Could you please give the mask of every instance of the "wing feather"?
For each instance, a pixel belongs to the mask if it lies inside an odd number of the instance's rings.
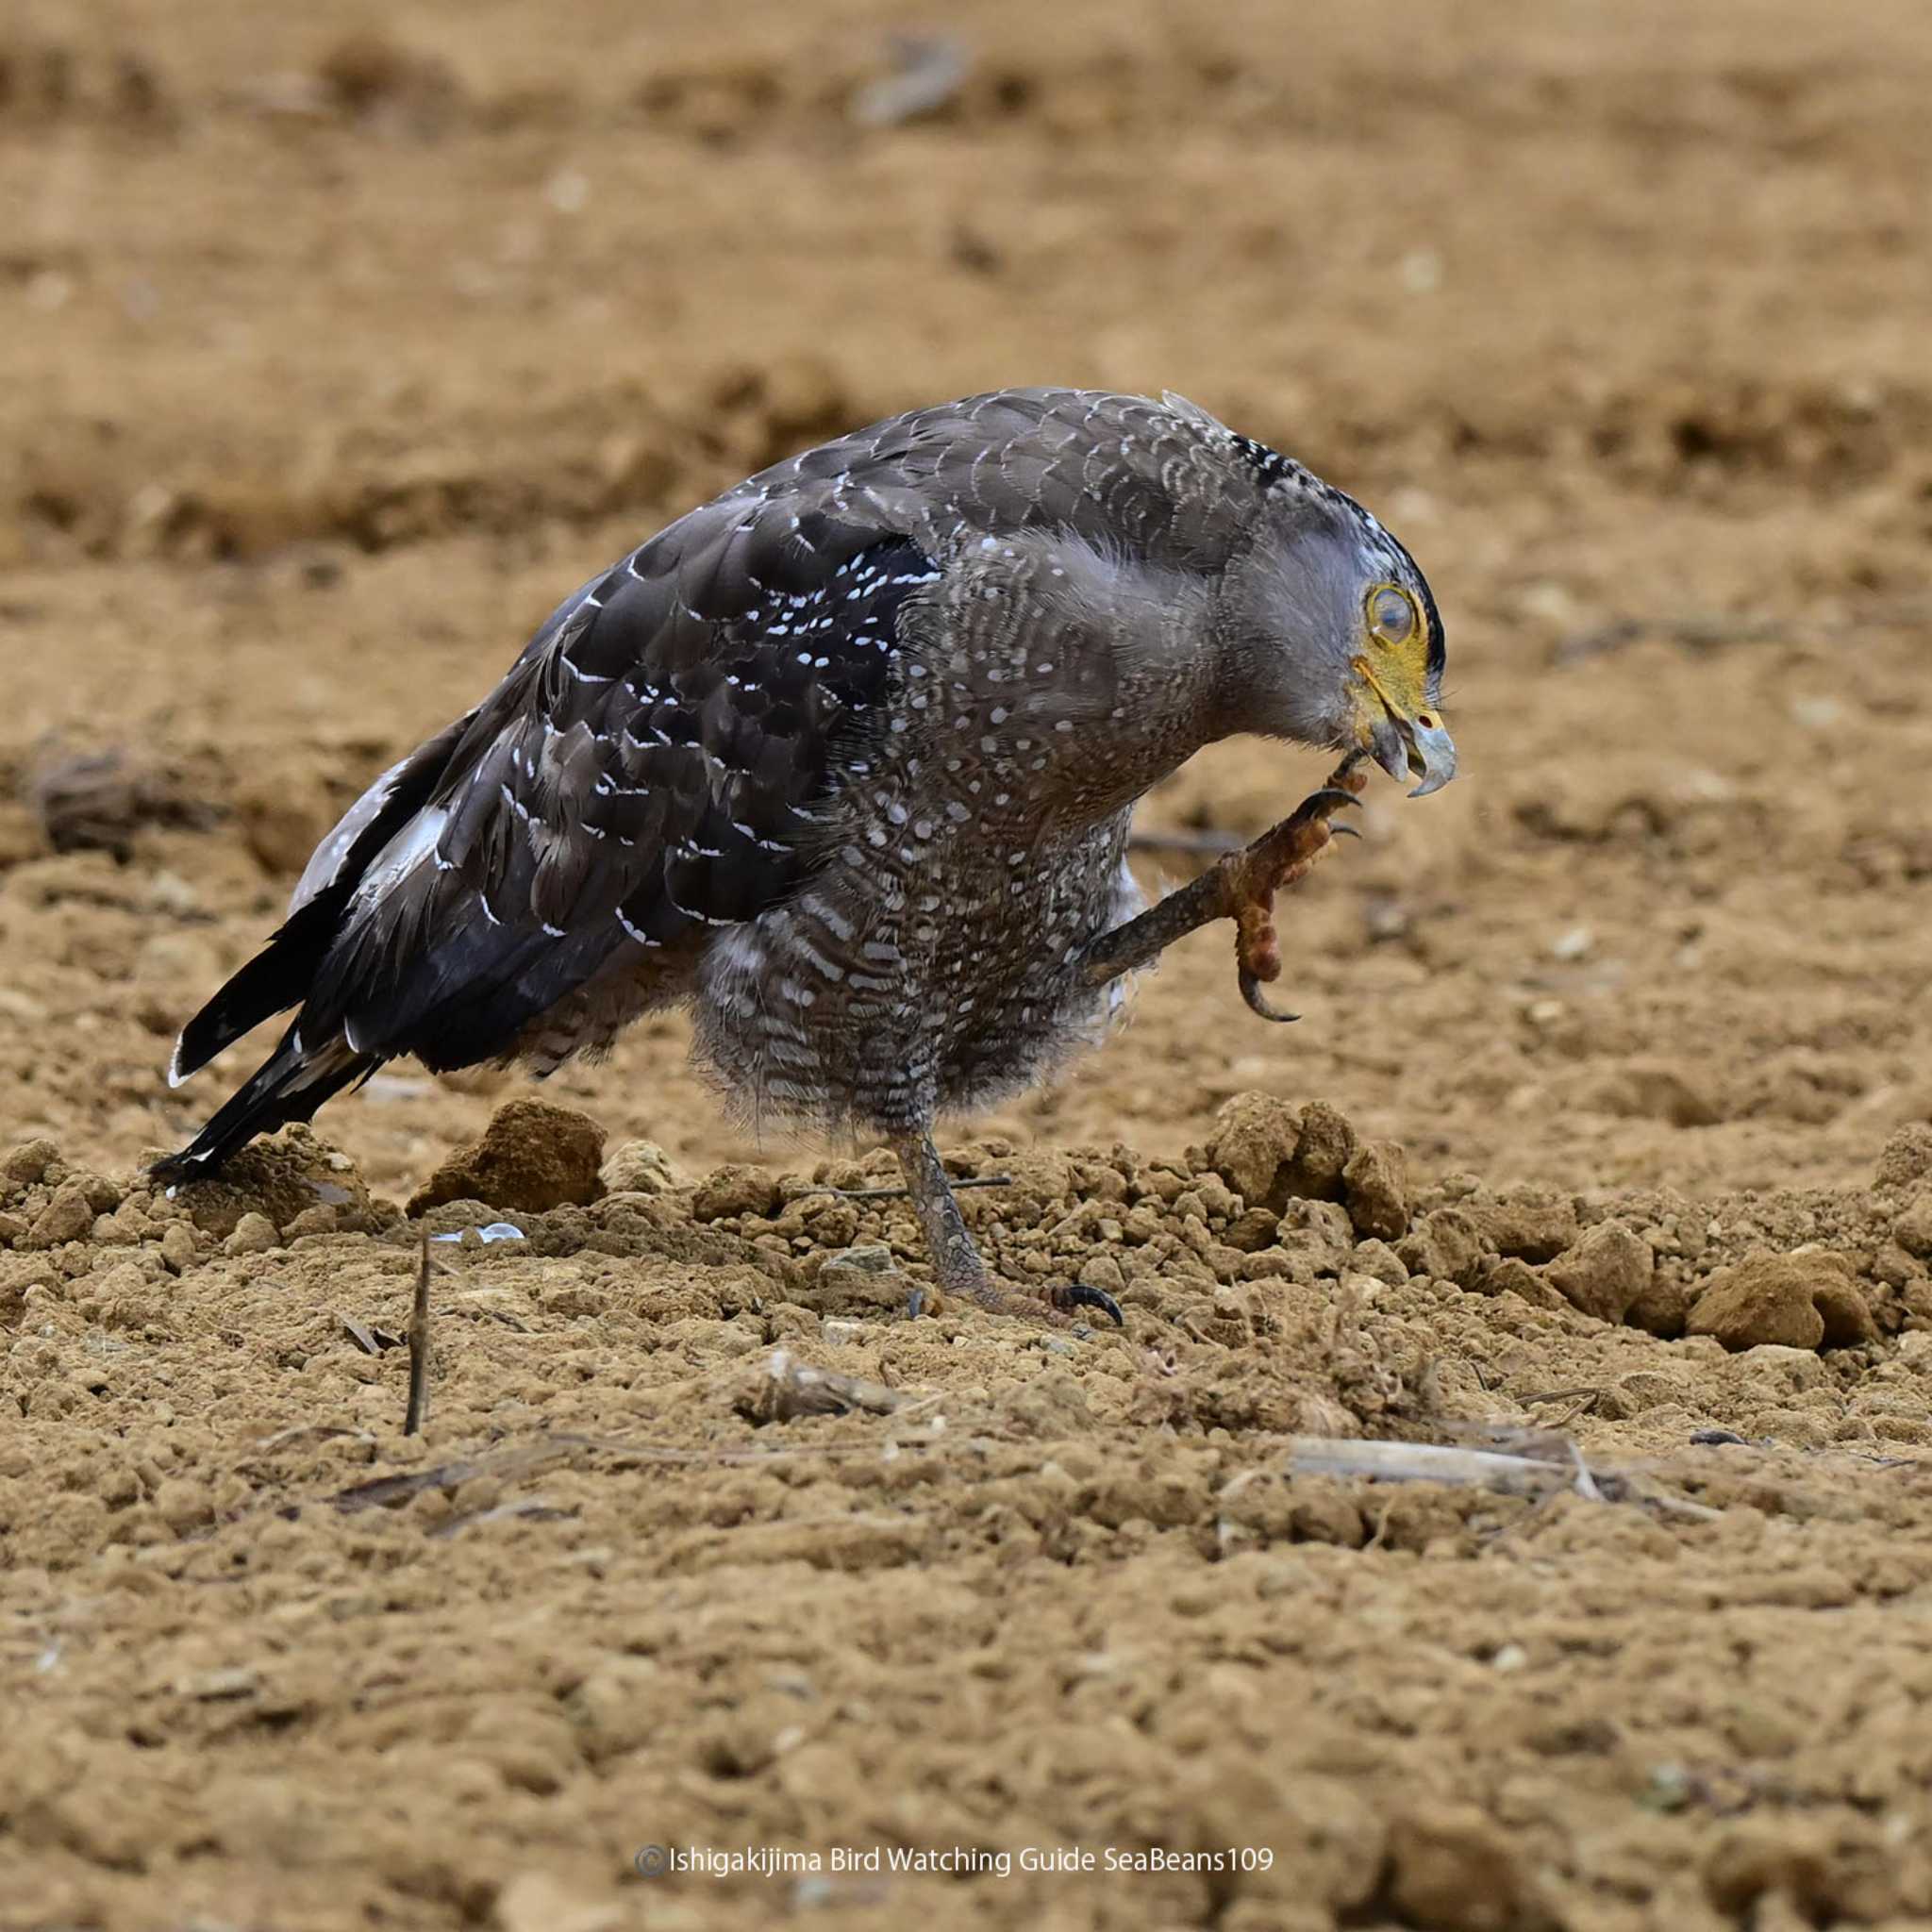
[[[697,562],[664,573],[621,568],[595,581],[480,710],[425,809],[441,815],[441,831],[406,872],[352,899],[340,935],[320,963],[299,1023],[306,1036],[346,1032],[366,1054],[414,1053],[435,1067],[505,1052],[531,1019],[625,955],[700,944],[712,928],[751,919],[795,886],[811,854],[810,802],[826,787],[839,734],[888,692],[899,609],[937,573],[931,558],[902,536],[827,522],[815,531],[809,577],[788,513],[770,507],[695,532]],[[772,589],[753,569],[762,558],[783,588]],[[707,641],[702,656],[689,649],[694,627]],[[781,525],[777,546],[758,533]]]

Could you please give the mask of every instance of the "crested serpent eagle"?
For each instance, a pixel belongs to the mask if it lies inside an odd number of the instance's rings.
[[[1371,759],[1427,793],[1452,777],[1456,752],[1439,715],[1444,637],[1429,587],[1405,546],[1351,497],[1182,399],[1042,389],[997,391],[899,416],[782,461],[678,519],[562,602],[486,698],[378,778],[313,854],[282,927],[182,1030],[170,1076],[178,1082],[270,1015],[293,1013],[271,1056],[158,1175],[174,1182],[209,1174],[251,1137],[296,1120],[400,1054],[438,1070],[516,1058],[546,1072],[657,1007],[688,1006],[701,1057],[742,1115],[884,1138],[900,1158],[941,1289],[1010,1309],[966,1232],[931,1138],[937,1115],[1014,1091],[1106,1030],[1129,974],[1191,927],[1243,909],[1291,874],[1280,845],[1145,908],[1124,861],[1134,802],[1209,741],[1252,732]],[[1350,787],[1320,792],[1297,817],[1293,855],[1317,850]],[[1050,1312],[1113,1305],[1093,1289],[1038,1291]]]

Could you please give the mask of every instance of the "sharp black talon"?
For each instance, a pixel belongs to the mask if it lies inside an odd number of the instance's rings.
[[[1323,787],[1303,800],[1295,814],[1297,818],[1317,816],[1324,809],[1333,810],[1343,806],[1361,807],[1362,801],[1355,792],[1337,787]]]
[[[1332,823],[1328,828],[1331,836],[1345,836],[1359,840],[1362,836],[1359,827],[1345,822]]]
[[[1301,1016],[1296,1013],[1274,1008],[1268,1001],[1262,991],[1260,982],[1251,974],[1242,969],[1238,974],[1240,990],[1246,1005],[1258,1016],[1273,1023],[1285,1024],[1297,1021]]]
[[[1102,1291],[1080,1284],[1074,1284],[1060,1291],[1060,1298],[1067,1307],[1082,1306],[1094,1307],[1108,1315],[1117,1326],[1124,1327],[1124,1319],[1119,1305],[1112,1296]]]

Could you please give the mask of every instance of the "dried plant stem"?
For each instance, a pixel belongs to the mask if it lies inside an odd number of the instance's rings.
[[[421,1244],[420,1262],[408,1337],[409,1362],[408,1387],[403,1433],[407,1436],[420,1433],[426,1412],[430,1354],[429,1317],[429,1289],[433,1270],[426,1230]]]
[[[1722,1513],[1708,1507],[1650,1491],[1626,1473],[1591,1468],[1571,1439],[1540,1437],[1538,1442],[1548,1454],[1526,1455],[1437,1444],[1296,1437],[1290,1439],[1290,1472],[1296,1475],[1366,1476],[1382,1481],[1426,1481],[1478,1486],[1511,1494],[1547,1496],[1567,1489],[1591,1502],[1632,1502],[1647,1505],[1666,1513],[1700,1520],[1714,1520]]]

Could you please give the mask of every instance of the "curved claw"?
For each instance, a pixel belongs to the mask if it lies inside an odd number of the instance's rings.
[[[1296,1013],[1274,1008],[1262,992],[1260,981],[1252,973],[1243,968],[1238,974],[1240,990],[1246,1005],[1258,1016],[1273,1023],[1285,1024],[1298,1021],[1301,1016]]]
[[[1329,824],[1328,829],[1332,836],[1344,836],[1360,840],[1362,835],[1358,827],[1349,823],[1343,822]]]
[[[1327,785],[1306,797],[1293,814],[1295,819],[1306,821],[1344,806],[1360,808],[1362,799],[1355,792],[1337,786]]]
[[[1124,1318],[1119,1306],[1113,1297],[1103,1291],[1077,1283],[1058,1290],[1054,1300],[1062,1307],[1088,1307],[1097,1308],[1108,1316],[1118,1326],[1124,1327]]]

